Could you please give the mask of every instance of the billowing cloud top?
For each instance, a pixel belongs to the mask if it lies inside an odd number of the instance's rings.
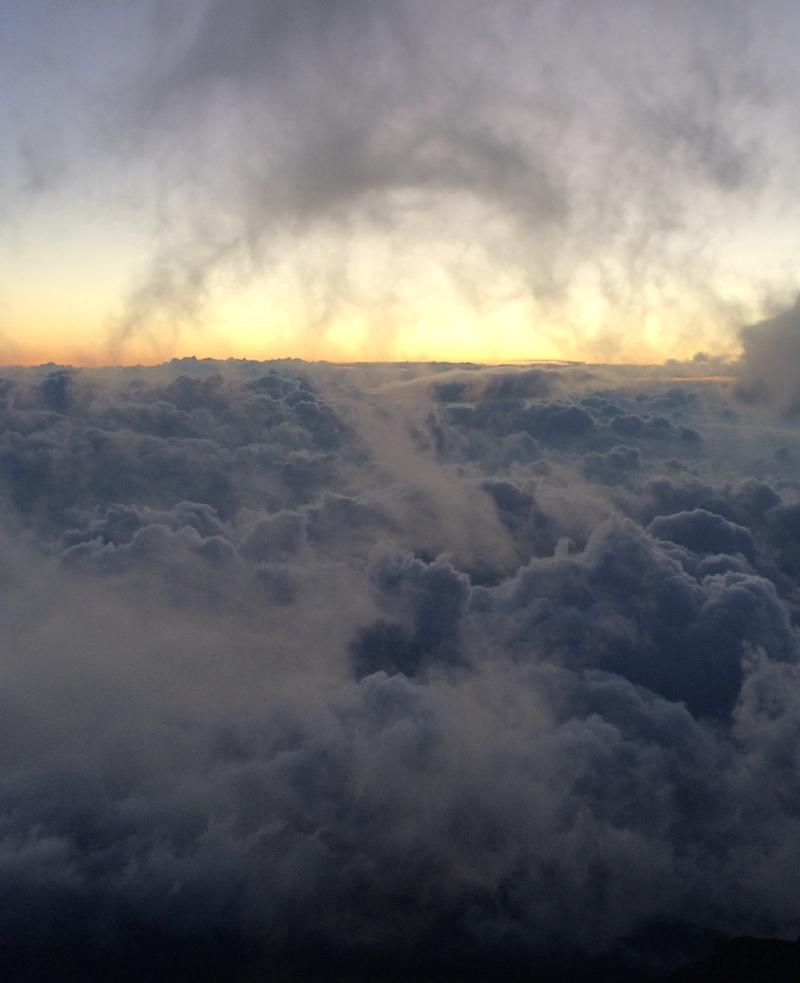
[[[419,978],[419,974],[541,972],[568,956],[571,966],[614,966],[633,979],[702,955],[715,937],[746,933],[795,938],[800,920],[796,872],[800,868],[798,594],[800,583],[800,440],[792,422],[739,399],[732,382],[709,380],[705,362],[651,372],[576,367],[354,366],[183,360],[149,370],[79,371],[50,367],[5,373],[0,396],[0,490],[3,496],[0,829],[0,923],[5,959],[21,978],[244,979],[271,977]]]

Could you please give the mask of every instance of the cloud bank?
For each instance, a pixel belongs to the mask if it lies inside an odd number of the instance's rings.
[[[403,973],[531,972],[534,967],[607,964],[637,980],[691,958],[707,939],[740,934],[796,938],[800,918],[795,873],[800,862],[798,611],[800,564],[799,437],[794,425],[740,400],[730,382],[707,380],[702,363],[651,371],[577,367],[351,366],[186,360],[151,369],[80,371],[51,367],[6,372],[1,393],[0,482],[3,503],[0,830],[0,920],[8,965],[28,980],[74,969],[75,977],[230,978],[367,968],[374,979]]]

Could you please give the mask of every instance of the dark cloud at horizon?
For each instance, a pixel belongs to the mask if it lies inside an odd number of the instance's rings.
[[[186,359],[151,370],[9,369],[0,388],[0,488],[3,504],[2,732],[0,922],[9,960],[30,980],[71,959],[87,973],[127,963],[135,978],[178,978],[189,951],[197,978],[300,971],[317,960],[371,968],[373,979],[408,964],[507,969],[607,959],[629,975],[679,965],[718,936],[749,934],[795,938],[798,932],[800,658],[800,437],[792,419],[740,397],[735,380],[709,380],[703,362],[649,371],[605,367],[349,366]],[[748,350],[760,368],[770,342],[784,343],[781,318]]]

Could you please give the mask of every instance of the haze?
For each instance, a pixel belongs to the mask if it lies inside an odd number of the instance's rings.
[[[86,364],[157,362],[172,356],[499,361],[539,358],[649,362],[706,351],[729,356],[739,351],[735,330],[791,301],[796,291],[798,130],[795,121],[797,5],[787,2],[524,2],[252,0],[8,1],[0,9],[0,83],[3,89],[0,188],[4,222],[0,260],[0,361],[29,364],[49,360]]]

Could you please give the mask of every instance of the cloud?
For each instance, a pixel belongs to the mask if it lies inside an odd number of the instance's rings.
[[[175,0],[169,4],[111,5],[100,15],[87,4],[11,16],[7,54],[12,137],[20,153],[0,185],[6,198],[74,212],[72,222],[101,205],[133,231],[121,296],[115,298],[104,359],[160,358],[194,339],[223,345],[214,322],[249,284],[265,309],[248,329],[267,346],[291,328],[294,352],[342,356],[335,329],[370,324],[360,350],[372,358],[409,350],[416,325],[449,322],[454,312],[472,312],[479,323],[513,313],[520,335],[515,355],[547,346],[561,357],[639,357],[662,340],[630,331],[664,310],[695,315],[674,346],[729,350],[731,323],[792,277],[751,269],[746,291],[730,287],[744,280],[731,242],[763,201],[779,217],[792,189],[790,108],[782,93],[793,90],[794,64],[772,44],[774,23],[792,25],[792,13],[775,0],[773,18],[755,19],[746,4],[678,5],[669,16],[654,2],[635,12],[617,0],[593,12],[574,2],[496,3],[347,2]],[[46,34],[53,61],[48,72],[23,60]],[[91,36],[93,59],[73,58]],[[716,325],[697,338],[697,323]],[[40,86],[23,84],[32,71]]]
[[[109,971],[161,976],[190,965],[200,978],[280,970],[311,979],[325,958],[343,974],[427,965],[457,976],[464,957],[488,972],[562,971],[564,952],[584,970],[599,960],[633,974],[686,962],[721,934],[797,935],[797,802],[792,790],[798,750],[797,493],[790,464],[768,452],[799,440],[783,420],[749,445],[747,408],[738,410],[738,458],[716,434],[731,404],[723,383],[607,375],[570,384],[562,369],[504,370],[507,380],[442,391],[425,366],[348,369],[326,365],[178,362],[148,371],[16,370],[2,384],[3,493],[2,751],[0,864],[6,873],[0,920],[23,979],[48,974],[64,958],[86,979]],[[676,437],[655,440],[641,431],[621,446],[612,423],[636,408],[698,431],[707,457]],[[565,417],[592,421],[587,430],[552,424]]]
[[[188,358],[116,370],[8,369],[0,380],[0,929],[8,978],[223,978],[635,976],[670,970],[724,937],[746,934],[798,937],[800,670],[799,306],[747,328],[733,385],[716,355],[658,366],[265,363]],[[47,103],[47,153],[23,113],[24,152],[1,181],[26,185],[24,201],[43,201],[78,172],[95,191],[112,186],[144,215],[149,248],[107,343],[115,359],[142,338],[156,357],[186,323],[200,328],[216,291],[257,280],[313,341],[355,309],[380,326],[366,344],[383,356],[406,324],[428,325],[428,287],[487,316],[516,304],[532,327],[546,323],[563,350],[631,351],[630,321],[621,316],[584,336],[582,298],[596,295],[625,316],[694,303],[723,315],[739,268],[720,244],[757,201],[794,191],[793,128],[781,129],[788,64],[764,61],[765,26],[745,4],[530,3],[178,0],[139,7],[47,4],[24,17],[25,36],[44,30],[70,65],[68,98]],[[90,23],[130,42],[107,44],[88,86],[79,39]],[[710,349],[692,318],[681,337]],[[105,163],[84,170],[85,142]],[[26,104],[11,71],[14,106]]]
[[[785,310],[774,316],[743,329],[741,333],[743,352],[739,369],[737,391],[740,398],[749,404],[765,404],[789,416],[795,416],[800,410],[800,392],[794,367],[800,354],[800,299],[793,308]]]
[[[741,554],[750,560],[754,560],[755,546],[753,538],[748,529],[730,522],[719,516],[701,509],[656,518],[649,526],[649,532],[658,539],[667,540],[683,545],[699,554]]]

